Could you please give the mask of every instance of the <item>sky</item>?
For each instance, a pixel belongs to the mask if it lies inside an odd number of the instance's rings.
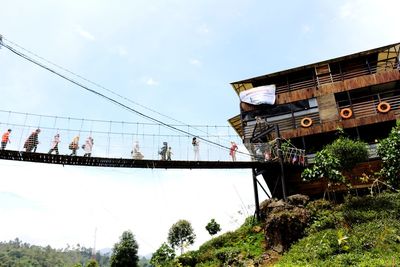
[[[97,1],[1,0],[0,33],[10,45],[14,43],[51,62],[102,86],[102,88],[81,80],[86,85],[112,97],[123,96],[119,100],[144,113],[163,120],[159,113],[191,125],[227,125],[227,119],[239,114],[239,100],[229,83],[395,43],[400,41],[400,28],[398,24],[399,0],[316,1],[207,0],[199,1],[167,0]],[[169,228],[181,218],[191,221],[197,237],[194,249],[210,238],[204,227],[214,217],[225,232],[237,228],[246,216],[254,214],[253,190],[250,170],[177,170],[121,169],[49,165],[4,161],[0,161],[0,211],[2,218],[0,225],[0,240],[5,241],[18,237],[25,242],[59,248],[77,244],[98,249],[112,247],[124,230],[131,230],[139,242],[139,254],[145,255],[155,251],[167,238]],[[144,119],[46,71],[2,48],[0,52],[0,76],[1,110],[71,117],[134,122]],[[6,121],[0,124],[1,133],[6,130]],[[15,142],[20,136],[10,136]]]

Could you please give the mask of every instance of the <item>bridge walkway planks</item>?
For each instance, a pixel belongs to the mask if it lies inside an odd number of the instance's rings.
[[[85,157],[81,156],[58,155],[43,153],[36,153],[8,150],[0,150],[0,159],[7,160],[31,162],[51,164],[86,166],[102,167],[125,168],[137,168],[172,169],[249,169],[253,168],[260,169],[270,169],[279,170],[279,162],[238,161],[234,162],[230,161],[190,161],[174,160],[170,161],[152,160],[139,160],[124,158]]]

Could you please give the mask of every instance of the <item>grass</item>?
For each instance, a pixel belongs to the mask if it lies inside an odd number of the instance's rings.
[[[265,237],[261,223],[256,225],[250,217],[242,226],[235,231],[226,233],[212,239],[205,243],[197,250],[186,253],[176,258],[171,266],[213,267],[218,266],[400,266],[400,194],[392,194],[386,193],[376,196],[354,197],[347,198],[343,204],[336,205],[324,200],[317,200],[309,203],[305,208],[311,213],[311,220],[305,232],[305,237],[293,244],[289,250],[277,260],[276,255],[271,256],[271,262],[264,261],[265,255],[272,252],[265,250]]]
[[[255,262],[261,262],[264,251],[264,235],[260,226],[255,224],[252,217],[249,217],[240,228],[233,232],[228,232],[212,239],[200,246],[198,250],[186,253],[178,258],[179,262],[184,266],[210,267],[221,266],[247,266],[246,262],[250,261]]]
[[[308,235],[295,244],[291,248],[280,260],[275,266],[400,266],[400,194],[383,194],[379,196],[369,196],[357,198],[348,198],[343,205],[328,205],[323,201],[312,202],[307,206],[313,213],[312,222],[307,230]]]

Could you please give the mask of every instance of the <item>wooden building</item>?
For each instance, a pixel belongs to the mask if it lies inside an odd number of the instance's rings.
[[[281,138],[290,140],[293,145],[306,150],[307,155],[311,155],[336,138],[335,134],[338,127],[342,128],[349,136],[363,140],[370,144],[371,158],[375,158],[374,149],[377,140],[386,137],[400,115],[400,71],[399,58],[400,42],[382,47],[291,69],[231,83],[232,87],[239,96],[248,92],[256,91],[260,88],[272,87],[275,92],[275,98],[273,104],[241,102],[239,115],[229,119],[230,124],[242,138],[246,147],[250,148],[253,143],[260,142],[267,142],[276,138],[276,132],[267,130],[274,125],[278,125]],[[318,184],[302,183],[300,179],[300,172],[286,174],[286,187],[288,194],[299,193],[313,194],[319,192],[322,186]],[[281,197],[282,189],[277,176],[268,174],[268,169],[257,171],[262,173],[270,189],[275,197]],[[371,159],[369,166],[378,164]]]

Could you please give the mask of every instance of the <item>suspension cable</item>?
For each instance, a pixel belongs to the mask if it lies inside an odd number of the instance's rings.
[[[79,82],[72,79],[39,62],[36,60],[31,58],[23,53],[18,51],[9,45],[5,44],[0,38],[0,46],[7,48],[8,50],[17,55],[38,66],[66,80],[94,94],[107,100],[112,103],[121,107],[144,118],[152,121],[164,126],[164,127],[169,128],[175,131],[183,133],[193,137],[196,137],[205,142],[222,148],[227,150],[231,149],[229,147],[225,146],[213,141],[196,135],[187,131],[183,130],[157,119],[145,114],[114,99],[84,85]],[[240,151],[237,153],[248,154]]]
[[[161,116],[167,118],[171,120],[189,127],[198,131],[201,132],[205,133],[204,131],[199,129],[194,125],[190,125],[186,123],[173,118],[167,115],[161,113],[155,110],[145,106],[137,102],[133,101],[133,100],[115,92],[112,90],[105,87],[78,74],[71,71],[66,68],[59,65],[48,60],[29,50],[6,38],[0,34],[0,49],[2,45],[9,49],[9,48],[5,46],[1,39],[3,39],[17,47],[38,58],[64,71],[87,82],[107,91],[108,92],[121,98],[133,104],[143,108]]]

